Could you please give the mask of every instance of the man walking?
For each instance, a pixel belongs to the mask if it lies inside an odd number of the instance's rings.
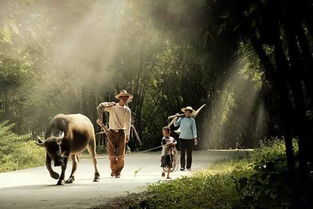
[[[134,97],[125,90],[122,90],[119,94],[115,96],[119,101],[118,103],[112,102],[106,102],[100,103],[97,109],[100,115],[99,120],[98,118],[97,123],[101,126],[103,125],[102,120],[102,115],[104,111],[109,112],[109,129],[106,134],[108,139],[107,148],[109,155],[111,172],[111,176],[116,178],[120,178],[121,172],[124,166],[125,148],[127,143],[129,139],[131,124],[131,111],[126,104]]]
[[[181,157],[180,159],[181,169],[179,170],[184,171],[186,167],[188,169],[186,170],[191,170],[192,158],[192,152],[193,146],[197,144],[197,130],[196,126],[195,119],[191,117],[191,115],[194,111],[193,107],[187,106],[189,107],[183,108],[181,110],[185,116],[180,118],[176,121],[175,120],[174,125],[175,127],[180,126],[180,130],[179,139],[181,145],[180,147]],[[185,154],[187,151],[187,166],[185,167],[186,163]]]

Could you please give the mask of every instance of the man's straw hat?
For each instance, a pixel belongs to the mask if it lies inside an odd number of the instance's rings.
[[[181,109],[182,112],[186,112],[184,111],[189,110],[192,112],[196,111],[190,106],[188,106],[186,107]]]
[[[133,95],[126,92],[128,91],[124,90],[121,90],[123,91],[119,91],[121,92],[114,97],[117,99],[118,99],[123,96],[127,96],[129,101],[130,100],[133,98]]]

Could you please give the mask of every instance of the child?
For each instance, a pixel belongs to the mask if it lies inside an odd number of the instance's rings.
[[[162,173],[162,177],[165,177],[165,170],[167,170],[167,179],[170,179],[170,175],[169,177],[172,168],[173,156],[173,155],[176,150],[175,145],[176,147],[177,142],[174,138],[170,136],[171,132],[170,128],[166,126],[165,128],[164,126],[162,130],[163,136],[161,144],[162,146],[161,162],[161,166],[163,169]]]

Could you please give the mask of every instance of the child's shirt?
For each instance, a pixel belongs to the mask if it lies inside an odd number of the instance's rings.
[[[169,143],[173,143],[174,147],[177,143],[177,142],[173,137],[169,136],[170,137],[163,137],[162,140],[161,144],[162,146],[162,151],[161,156],[168,155],[172,154],[171,153],[170,145],[169,147],[168,145]]]

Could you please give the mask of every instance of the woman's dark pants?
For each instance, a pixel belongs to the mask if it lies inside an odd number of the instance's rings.
[[[185,168],[190,169],[191,168],[192,160],[192,151],[194,144],[193,140],[191,139],[180,139],[180,149],[181,153],[180,160],[181,168]],[[187,166],[185,167],[186,163],[185,154],[187,151]]]

